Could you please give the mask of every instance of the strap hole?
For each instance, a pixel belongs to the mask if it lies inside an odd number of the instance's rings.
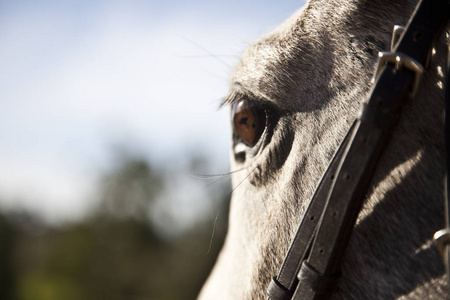
[[[414,42],[416,42],[420,40],[422,36],[422,33],[419,31],[415,31],[417,32],[414,32],[413,38]]]
[[[319,248],[319,252],[322,256],[325,252],[323,248],[322,247],[320,250]]]
[[[310,221],[314,222],[315,220],[315,216],[311,216],[310,219]]]

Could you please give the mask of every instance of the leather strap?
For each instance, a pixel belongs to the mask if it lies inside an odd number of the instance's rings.
[[[339,273],[341,262],[349,239],[377,164],[382,153],[390,138],[399,116],[401,105],[411,97],[411,90],[416,88],[418,75],[411,69],[397,64],[398,57],[408,57],[408,61],[427,65],[433,44],[447,22],[450,14],[449,0],[433,1],[424,0],[417,8],[397,46],[395,62],[387,64],[377,82],[368,101],[367,107],[374,108],[370,114],[376,114],[375,118],[361,118],[354,138],[344,159],[335,184],[331,192],[307,262],[311,266],[324,276],[332,276]],[[312,292],[313,288],[308,282],[300,282],[292,299],[324,299],[323,294]],[[381,118],[385,119],[381,122],[377,122]]]
[[[450,48],[448,48],[446,77],[445,88],[445,150],[446,154],[445,159],[446,159],[445,192],[445,200],[444,202],[446,227],[447,231],[450,231],[450,195],[449,191],[450,185]],[[450,243],[446,243],[444,246],[444,252],[443,257],[446,270],[447,277],[447,281],[448,289],[450,289]],[[450,299],[450,290],[447,290],[447,299]]]
[[[391,135],[399,116],[402,103],[410,99],[420,79],[417,69],[421,65],[427,65],[433,43],[448,20],[450,13],[448,0],[424,0],[417,8],[396,48],[387,61],[383,61],[386,65],[379,76],[368,102],[364,107],[361,117],[355,123],[331,164],[312,199],[307,213],[300,226],[278,276],[272,285],[278,285],[284,293],[269,292],[269,299],[326,299],[331,292],[339,272],[343,255],[378,161]],[[317,229],[307,224],[309,210],[323,205],[325,195],[326,204]],[[325,184],[330,168],[335,168],[338,176],[328,184],[330,193],[323,188]],[[289,298],[294,287],[295,291],[292,298]],[[298,277],[293,275],[297,271]]]
[[[313,196],[309,206],[306,211],[305,215],[297,231],[290,248],[284,260],[278,276],[273,278],[267,291],[270,299],[275,300],[282,300],[291,299],[296,286],[298,282],[297,275],[299,272],[303,260],[307,258],[314,234],[321,215],[325,206],[328,194],[336,176],[339,164],[343,156],[347,145],[352,135],[355,128],[356,120],[351,127],[334,155]]]
[[[334,291],[337,281],[339,274],[331,276],[327,276],[322,274],[306,262],[303,262],[301,269],[298,275],[299,282],[305,282],[311,287],[310,291],[319,294],[324,295],[328,295]]]
[[[445,219],[445,228],[435,233],[434,238],[441,255],[446,269],[448,290],[447,291],[447,300],[450,300],[450,190],[449,192],[450,186],[450,47],[448,50],[446,74],[445,91],[445,129],[444,133],[445,147],[445,158],[446,164],[445,183],[444,207]]]

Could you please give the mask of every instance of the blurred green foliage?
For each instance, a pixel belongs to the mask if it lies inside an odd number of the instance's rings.
[[[80,221],[57,226],[51,226],[28,214],[20,213],[0,215],[0,299],[21,300],[77,300],[94,299],[98,300],[145,299],[167,300],[174,299],[195,299],[214,263],[225,236],[228,201],[227,188],[219,185],[213,192],[220,195],[221,202],[212,214],[201,218],[189,228],[169,238],[157,229],[149,214],[158,198],[163,197],[165,188],[169,186],[164,171],[153,168],[149,162],[141,158],[125,157],[114,170],[103,176],[100,185],[98,204],[90,215]],[[217,223],[213,241],[210,245],[214,221],[218,216],[221,221]]]

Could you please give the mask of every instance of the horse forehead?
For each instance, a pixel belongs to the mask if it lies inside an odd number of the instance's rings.
[[[311,76],[311,71],[307,69],[310,64],[312,53],[293,45],[293,41],[283,40],[271,38],[267,38],[250,47],[245,53],[232,74],[231,83],[232,89],[236,89],[245,94],[264,99],[275,103],[279,105],[283,104],[287,106],[295,105],[294,99],[294,95],[299,93],[300,87],[308,81],[308,75]]]
[[[343,29],[331,32],[326,28],[316,28],[312,31],[309,27],[316,16],[307,11],[301,11],[294,14],[292,18],[248,48],[235,68],[231,76],[231,89],[273,102],[277,105],[288,110],[298,110],[299,106],[306,107],[311,103],[305,102],[313,89],[315,98],[320,98],[329,92],[330,86],[327,85],[336,70],[333,57],[338,52],[342,54],[346,51],[346,40]],[[339,69],[340,76],[344,75],[345,70]],[[332,22],[336,26],[340,26],[340,22]]]

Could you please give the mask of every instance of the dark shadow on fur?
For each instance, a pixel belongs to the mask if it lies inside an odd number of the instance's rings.
[[[440,229],[444,223],[441,198],[430,199],[428,189],[443,189],[439,180],[432,181],[431,186],[429,178],[443,178],[443,169],[436,170],[428,163],[437,157],[425,151],[422,159],[405,177],[403,181],[385,195],[382,201],[374,208],[372,213],[356,226],[354,238],[348,248],[355,251],[345,253],[346,257],[343,265],[344,274],[347,272],[353,274],[352,278],[358,278],[358,282],[371,282],[371,284],[365,285],[349,282],[350,278],[346,278],[340,287],[342,291],[350,292],[354,297],[371,295],[374,299],[395,299],[412,291],[420,285],[440,276],[445,272],[437,251],[433,245],[423,250],[418,250],[433,236],[434,232]],[[427,178],[428,185],[421,189],[413,186],[421,178]],[[413,218],[418,212],[422,215]],[[392,284],[386,285],[386,280]],[[355,269],[355,265],[361,267]],[[381,284],[373,284],[377,282]]]

